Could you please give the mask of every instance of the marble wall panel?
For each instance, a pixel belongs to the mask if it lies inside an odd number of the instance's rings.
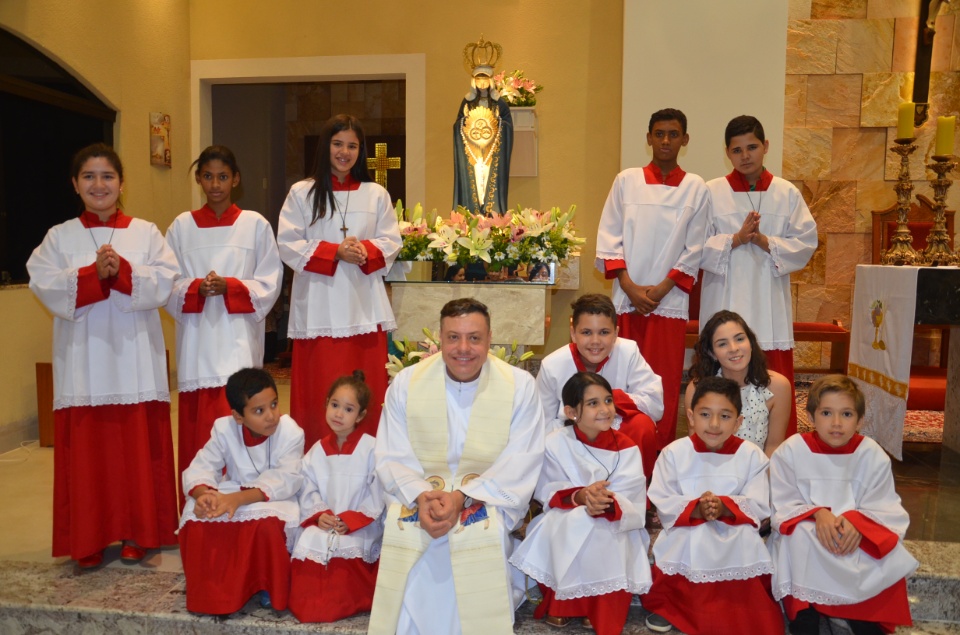
[[[844,284],[853,285],[855,278],[855,272],[857,264],[870,264],[872,257],[872,234],[834,233],[827,236],[827,243],[826,268],[829,273],[829,280],[831,284]]]
[[[786,75],[785,84],[784,124],[785,128],[806,127],[807,92],[808,75]]]
[[[788,20],[797,20],[810,19],[811,15],[811,10],[812,0],[788,0]]]
[[[935,25],[935,36],[933,42],[933,47],[931,63],[931,71],[948,71],[952,70],[952,56],[955,39],[955,15],[940,15],[937,19]]]
[[[900,103],[911,100],[913,89],[913,73],[863,73],[859,126],[864,127],[881,127],[896,126],[897,120],[897,108]]]
[[[797,308],[794,321],[811,322],[830,322],[834,319],[840,320],[845,324],[849,321],[851,301],[852,284],[838,284],[812,285],[800,284]]]
[[[894,183],[887,181],[872,181],[862,180],[856,182],[856,213],[854,231],[861,233],[872,233],[872,212],[884,210],[895,204],[897,200],[896,193],[893,188]]]
[[[915,137],[914,144],[918,146],[916,150],[908,156],[908,161],[910,177],[915,180],[933,179],[934,174],[926,169],[926,164],[932,162],[931,158],[934,152],[935,144],[935,116],[933,116],[919,128],[915,128]],[[884,169],[884,179],[896,181],[900,172],[901,159],[900,155],[894,153],[890,148],[895,145],[896,128],[887,128],[887,142],[885,146]]]
[[[866,17],[870,19],[912,17],[919,17],[919,3],[915,0],[869,0]]]
[[[879,72],[890,71],[892,67],[894,32],[894,18],[869,20],[841,20],[838,35],[837,58],[836,73]]]
[[[832,154],[833,130],[829,128],[786,128],[784,132],[783,178],[790,180],[803,180],[807,179],[818,180],[830,178],[830,173]]]
[[[855,180],[863,179],[872,180],[881,179],[883,174],[886,128],[839,128],[833,130],[832,147],[831,175],[832,179]]]
[[[815,342],[796,342],[794,352],[794,365],[795,369],[810,368],[815,368],[820,367],[822,354],[821,353],[822,344]]]
[[[895,29],[893,59],[891,70],[895,72],[912,72],[915,68],[917,33],[919,22],[919,17],[898,17],[895,21]]]
[[[862,19],[867,17],[867,0],[812,0],[810,16],[813,19]]]
[[[841,232],[848,233],[854,231],[854,223],[856,204],[856,181],[804,181],[801,190],[816,221],[818,232],[825,233]]]
[[[807,99],[806,126],[813,128],[842,127],[856,127],[860,125],[861,89],[862,77],[859,73],[850,75],[809,75],[807,83]]]
[[[791,274],[791,282],[798,283],[823,285],[826,281],[826,255],[827,235],[822,233],[818,233],[818,246],[808,263],[801,271]]]
[[[840,22],[836,20],[792,20],[788,23],[786,69],[787,74],[833,74],[836,70],[837,48],[840,29]]]

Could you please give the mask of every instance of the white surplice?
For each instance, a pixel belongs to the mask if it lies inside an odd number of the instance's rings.
[[[345,511],[355,511],[375,520],[371,524],[343,535],[324,531],[314,524],[302,530],[291,558],[327,564],[331,558],[360,558],[369,563],[376,562],[379,558],[383,528],[380,518],[384,510],[383,492],[375,473],[374,450],[375,440],[371,435],[363,434],[352,453],[327,455],[321,442],[316,443],[304,458],[302,471],[304,483],[299,496],[301,523],[326,510],[339,514]]]
[[[298,534],[300,517],[297,496],[302,484],[301,463],[303,456],[304,432],[289,415],[282,415],[277,429],[266,441],[254,446],[247,446],[244,442],[242,425],[231,416],[220,417],[214,424],[210,439],[182,474],[183,492],[189,494],[194,488],[203,485],[227,494],[246,489],[259,488],[269,500],[241,506],[230,520],[226,514],[213,519],[198,519],[194,513],[195,499],[188,495],[180,522],[182,528],[186,522],[239,522],[276,516],[284,522],[288,551],[292,550]]]
[[[262,366],[266,317],[279,295],[283,272],[278,250],[270,224],[262,215],[254,211],[242,210],[234,222],[229,226],[198,227],[192,212],[184,212],[173,221],[165,238],[177,256],[182,273],[167,304],[167,310],[177,322],[177,375],[179,390],[186,391],[223,386],[231,374],[242,368]],[[212,270],[222,277],[238,279],[247,290],[254,313],[229,313],[224,296],[205,297],[201,313],[182,313],[187,292],[194,280],[205,278]]]
[[[652,581],[648,558],[649,536],[645,528],[646,489],[639,450],[635,444],[617,431],[609,431],[624,449],[618,451],[587,446],[576,437],[573,426],[551,431],[546,440],[543,467],[534,497],[544,505],[545,513],[534,518],[528,527],[525,539],[511,557],[511,564],[554,591],[558,600],[596,596],[624,590],[641,595],[649,589]],[[555,494],[607,479],[621,513],[619,520],[588,516],[585,505],[567,509],[549,506]]]
[[[798,189],[789,182],[774,176],[767,190],[760,192],[735,192],[725,176],[706,183],[713,202],[707,217],[707,237],[703,248],[700,268],[704,270],[699,319],[701,328],[715,312],[725,309],[739,313],[755,333],[762,350],[788,350],[794,348],[790,274],[805,268],[818,244],[816,223]],[[732,235],[740,231],[748,212],[757,208],[761,216],[759,230],[769,239],[769,254],[753,243],[732,248]]]
[[[664,411],[662,382],[642,356],[635,341],[618,337],[608,358],[597,373],[607,379],[613,388],[622,390],[631,398],[641,412],[645,413],[654,421],[660,420]],[[571,346],[565,346],[547,355],[542,361],[540,370],[537,376],[537,387],[543,406],[546,432],[562,428],[566,418],[563,412],[562,397],[563,386],[578,370]]]
[[[280,213],[277,238],[281,259],[295,271],[292,289],[288,336],[293,339],[310,339],[318,337],[343,338],[377,331],[379,327],[386,331],[396,330],[396,323],[386,291],[383,278],[390,269],[402,245],[397,220],[388,192],[376,183],[364,182],[355,190],[334,192],[337,203],[332,210],[328,200],[326,216],[311,225],[313,196],[308,195],[314,180],[308,179],[292,185]],[[305,272],[304,268],[322,242],[337,244],[343,242],[342,221],[348,228],[348,235],[372,242],[382,253],[385,263],[382,270],[366,275],[359,267],[340,263],[333,276]],[[338,209],[344,209],[344,218],[340,217]]]
[[[77,217],[51,228],[42,242],[33,252],[27,264],[31,290],[54,316],[53,359],[54,387],[54,409],[170,400],[163,336],[158,309],[167,302],[179,271],[175,256],[154,224],[133,217],[128,227],[114,228],[107,226],[86,228]],[[95,263],[97,247],[109,242],[121,257],[130,263],[132,270],[132,292],[128,295],[112,289],[107,300],[76,308],[79,269]]]
[[[693,582],[720,582],[730,580],[744,580],[773,572],[773,562],[758,532],[760,522],[769,516],[769,489],[767,477],[768,459],[757,445],[732,437],[726,443],[740,443],[733,454],[697,450],[691,436],[674,441],[664,449],[657,461],[648,495],[652,503],[656,505],[663,529],[654,544],[653,554],[657,567],[667,575],[680,575]],[[728,497],[740,513],[754,523],[727,524],[718,520],[693,525],[677,524],[692,501],[697,501],[707,490],[720,497]]]
[[[508,534],[519,525],[526,513],[537,482],[543,457],[544,437],[542,409],[533,378],[524,371],[512,367],[515,390],[508,445],[490,468],[460,488],[466,495],[488,504],[500,515],[505,563],[513,552],[515,540]],[[433,540],[408,575],[397,632],[411,635],[441,633],[453,635],[461,633],[448,536]],[[387,506],[396,502],[413,509],[420,494],[433,489],[411,446],[406,425],[407,396],[414,366],[404,370],[395,377],[388,390],[376,442],[377,475],[384,487]],[[446,376],[448,439],[447,459],[451,473],[455,474],[464,446],[470,414],[479,381],[460,383]],[[492,611],[509,611],[512,622],[513,612],[523,599],[523,576],[507,565],[512,604],[499,607],[488,607]]]
[[[827,605],[855,604],[871,598],[916,570],[918,563],[903,546],[903,539],[909,524],[909,517],[896,493],[889,458],[877,443],[865,436],[851,454],[828,454],[813,451],[801,434],[787,439],[771,457],[770,476],[773,513],[771,520],[774,529],[767,543],[777,568],[772,580],[774,597],[780,599],[788,595],[808,602]],[[807,514],[818,507],[825,507],[838,516],[846,512],[859,512],[896,536],[898,544],[880,560],[866,553],[862,547],[847,555],[833,555],[823,547],[816,535],[816,523],[812,519],[800,521],[789,536],[778,533],[784,522]]]

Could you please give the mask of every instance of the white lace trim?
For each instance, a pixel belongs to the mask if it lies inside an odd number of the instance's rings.
[[[633,594],[641,595],[646,593],[651,588],[651,582],[647,581],[640,582],[628,580],[625,575],[611,580],[584,584],[562,590],[557,590],[557,583],[554,577],[546,572],[527,563],[517,562],[512,557],[509,562],[535,580],[554,590],[556,599],[561,600],[573,599],[603,595],[618,591],[626,590]]]
[[[688,309],[670,308],[658,308],[650,314],[670,318],[674,318],[686,321],[688,318]]]
[[[332,511],[329,507],[321,505],[316,505],[310,508],[306,509],[301,507],[301,523],[311,518],[318,513],[325,511]]]
[[[748,497],[737,495],[728,497],[740,508],[738,509],[759,527],[761,520],[757,515],[752,500]]]
[[[622,253],[602,251],[597,251],[595,254],[595,260],[624,260],[624,256]]]
[[[784,264],[780,255],[777,241],[768,240],[768,244],[769,254],[772,260],[771,265],[775,272],[780,275],[783,275]]]
[[[857,511],[874,522],[898,536],[898,539],[902,541],[904,538],[905,533],[898,532],[887,526],[886,522],[883,520],[873,512],[869,510],[858,509]]]
[[[259,295],[250,292],[249,288],[244,285],[245,288],[247,288],[247,292],[254,310],[253,314],[258,322],[264,319],[268,310],[264,310],[263,302]]]
[[[360,559],[369,564],[377,562],[380,556],[381,546],[378,542],[373,545],[368,553],[364,553],[364,549],[360,547],[354,547],[337,551],[328,559],[324,559],[325,554],[298,545],[294,550],[291,559],[300,560],[308,560],[322,565],[326,565],[330,559],[338,558],[343,559]]]
[[[185,381],[178,381],[178,387],[180,392],[190,392],[202,389],[217,388],[225,386],[228,377],[224,376],[225,377],[216,377]]]
[[[183,307],[185,306],[186,296],[190,285],[182,285],[177,292],[177,300],[175,304],[175,313],[173,316],[176,322],[181,323],[183,316]]]
[[[734,567],[712,570],[694,570],[684,563],[668,563],[658,562],[657,566],[667,575],[679,575],[695,583],[721,582],[735,580],[745,580],[767,574],[774,574],[774,566],[772,562],[764,562],[744,567]]]
[[[822,591],[798,586],[786,581],[776,586],[773,590],[774,596],[778,601],[787,596],[791,596],[797,599],[811,603],[825,605],[845,605],[857,603],[857,599],[830,594]]]
[[[109,395],[61,397],[54,401],[54,410],[76,407],[113,405],[130,405],[153,401],[170,402],[170,395],[168,391],[146,391],[133,395]]]
[[[130,296],[131,307],[132,306],[140,307],[140,297],[142,284],[141,280],[136,271],[136,267],[131,263],[132,270],[131,274],[132,282],[132,290]]]
[[[182,527],[188,522],[242,522],[272,518],[278,518],[287,525],[297,525],[297,519],[291,515],[280,513],[275,510],[262,509],[260,510],[237,510],[231,520],[226,514],[210,519],[202,519],[195,516],[192,512],[188,515],[181,517],[180,526]]]
[[[698,275],[699,271],[699,268],[693,269],[683,264],[679,263],[673,268],[695,279]]]
[[[803,505],[796,508],[791,512],[779,520],[774,522],[772,519],[773,528],[780,533],[780,528],[784,522],[785,523],[799,516],[806,514],[817,507],[812,505]]]
[[[78,295],[78,284],[79,270],[75,269],[71,270],[67,278],[67,318],[73,321],[76,311],[76,303]]]
[[[795,344],[794,340],[782,340],[771,343],[761,343],[761,350],[778,350],[787,351],[795,349]]]
[[[321,241],[318,239],[314,239],[309,241],[308,245],[305,251],[301,256],[294,269],[299,274],[303,273],[306,265],[312,257]]]
[[[369,333],[376,332],[378,326],[388,333],[397,329],[396,321],[392,319],[371,325],[358,325],[347,327],[336,328],[330,327],[321,327],[309,329],[292,330],[288,332],[288,337],[292,339],[314,339],[318,337],[322,337],[345,338]]]

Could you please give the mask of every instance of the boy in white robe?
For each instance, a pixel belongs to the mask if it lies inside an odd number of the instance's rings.
[[[563,385],[577,372],[594,372],[605,378],[613,388],[613,397],[618,412],[614,427],[630,438],[640,450],[645,478],[649,481],[659,448],[656,435],[656,423],[663,415],[663,392],[661,379],[647,363],[634,341],[618,337],[616,309],[609,297],[599,294],[585,294],[572,303],[571,344],[555,351],[544,358],[537,376],[537,386],[543,406],[547,432],[562,428],[566,419],[562,402]]]
[[[260,601],[279,610],[286,609],[290,582],[290,552],[298,534],[299,508],[296,496],[302,484],[303,431],[289,416],[279,414],[275,380],[263,369],[248,368],[237,371],[227,380],[226,393],[233,414],[216,420],[210,439],[183,474],[183,489],[188,497],[181,519],[179,538],[186,583],[186,605],[190,612],[224,615],[237,611],[258,591],[265,592]]]
[[[739,635],[747,623],[752,633],[783,633],[782,612],[772,596],[769,583],[774,564],[758,532],[761,520],[769,516],[768,459],[759,447],[733,435],[742,421],[740,390],[736,381],[720,377],[707,377],[698,382],[687,416],[693,434],[666,447],[658,458],[648,495],[659,511],[663,529],[654,544],[653,587],[641,600],[645,609],[651,612],[645,623],[654,632],[666,632],[675,627],[688,635]]]
[[[806,408],[812,417],[815,431],[789,437],[772,456],[770,470],[774,530],[768,544],[776,566],[773,588],[777,599],[782,599],[793,635],[818,634],[820,615],[846,619],[856,635],[892,633],[898,625],[912,624],[905,580],[919,565],[902,544],[910,520],[895,491],[889,458],[876,442],[857,433],[865,408],[864,396],[848,376],[830,375],[818,379],[811,387]]]
[[[773,175],[763,167],[763,158],[769,147],[762,125],[756,118],[744,115],[730,120],[725,131],[726,154],[735,168],[730,174],[707,183],[713,205],[706,217],[707,233],[700,264],[703,274],[699,322],[701,327],[717,312],[724,309],[739,313],[755,332],[760,346],[766,355],[768,368],[786,376],[791,388],[794,383],[793,351],[794,345],[790,274],[805,268],[818,244],[816,223],[799,190],[788,181]],[[796,411],[793,407],[786,434],[787,438],[797,431]]]

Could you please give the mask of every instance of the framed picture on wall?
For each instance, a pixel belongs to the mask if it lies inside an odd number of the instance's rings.
[[[167,167],[171,167],[172,163],[171,159],[170,136],[170,115],[159,112],[150,112],[150,164]]]

